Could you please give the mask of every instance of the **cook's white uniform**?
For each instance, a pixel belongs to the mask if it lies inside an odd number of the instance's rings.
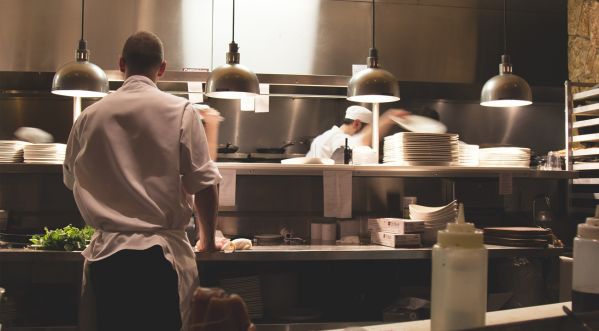
[[[331,158],[332,154],[340,147],[345,146],[345,138],[348,138],[348,146],[352,148],[363,145],[362,140],[363,137],[361,133],[356,134],[352,136],[345,134],[338,126],[333,126],[332,128],[326,131],[317,137],[312,141],[310,149],[306,155],[308,157]]]
[[[83,251],[86,263],[101,260],[123,249],[142,250],[158,245],[162,247],[166,259],[172,264],[178,275],[180,306],[183,329],[188,325],[191,296],[198,279],[195,255],[184,231],[192,213],[192,194],[219,182],[221,177],[215,164],[210,158],[204,130],[198,116],[187,100],[160,91],[149,78],[142,76],[131,76],[125,80],[121,88],[87,108],[76,121],[70,133],[64,164],[64,183],[73,191],[75,200],[86,223],[97,229],[88,248]],[[84,296],[89,288],[83,288]],[[84,286],[89,280],[84,277]]]

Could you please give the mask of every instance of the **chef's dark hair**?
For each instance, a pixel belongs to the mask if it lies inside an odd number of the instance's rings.
[[[163,45],[158,36],[153,33],[145,31],[139,31],[127,38],[122,51],[122,57],[128,70],[131,75],[139,74],[143,75],[151,73],[152,70],[158,69],[163,61]]]

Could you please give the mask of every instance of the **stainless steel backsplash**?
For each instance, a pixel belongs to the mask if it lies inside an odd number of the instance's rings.
[[[497,74],[500,57],[503,51],[503,2],[499,0],[377,0],[376,5],[376,42],[382,66],[396,75],[400,81],[480,83]],[[371,2],[364,0],[243,0],[236,3],[235,39],[240,45],[241,63],[260,73],[335,75],[351,75],[351,64],[364,64],[371,44]],[[232,35],[231,1],[197,0],[86,0],[85,35],[91,51],[91,61],[106,69],[117,69],[118,57],[126,36],[142,28],[157,33],[164,42],[169,70],[179,71],[186,67],[210,69],[225,62],[225,54]],[[0,44],[2,48],[0,71],[54,71],[61,65],[73,60],[80,33],[80,2],[76,0],[0,0]],[[560,85],[567,77],[567,0],[508,0],[506,35],[508,50],[512,57],[515,72],[523,76],[533,85]]]

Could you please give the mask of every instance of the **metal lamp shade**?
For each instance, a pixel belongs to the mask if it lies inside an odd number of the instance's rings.
[[[393,74],[385,70],[378,68],[369,67],[353,75],[348,85],[348,100],[353,102],[372,103],[382,103],[393,102],[399,100],[399,85],[397,80]]]
[[[104,71],[96,65],[88,61],[75,61],[66,64],[59,68],[54,76],[52,86],[52,93],[65,96],[91,98],[96,97],[102,97],[108,94],[109,88],[108,80]]]
[[[256,74],[243,65],[232,63],[234,64],[225,64],[212,71],[206,83],[206,95],[213,98],[230,99],[239,99],[256,96],[260,93],[259,86],[259,82]]]
[[[513,74],[505,73],[493,77],[486,82],[481,92],[481,105],[492,107],[513,107],[524,106],[532,104],[532,93],[529,84],[522,78]]]

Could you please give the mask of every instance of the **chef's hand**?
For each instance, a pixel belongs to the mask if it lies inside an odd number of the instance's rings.
[[[208,145],[210,158],[213,160],[216,160],[218,155],[217,153],[218,149],[218,134],[220,123],[224,119],[217,110],[209,107],[205,105],[197,105],[195,108],[199,114],[203,122]]]
[[[223,237],[217,237],[213,242],[201,241],[203,240],[198,240],[195,247],[197,251],[202,252],[213,252],[220,251],[229,243],[230,239]]]
[[[207,107],[209,108],[198,109],[198,111],[205,125],[210,126],[216,126],[220,124],[224,119],[216,109],[211,108]]]

